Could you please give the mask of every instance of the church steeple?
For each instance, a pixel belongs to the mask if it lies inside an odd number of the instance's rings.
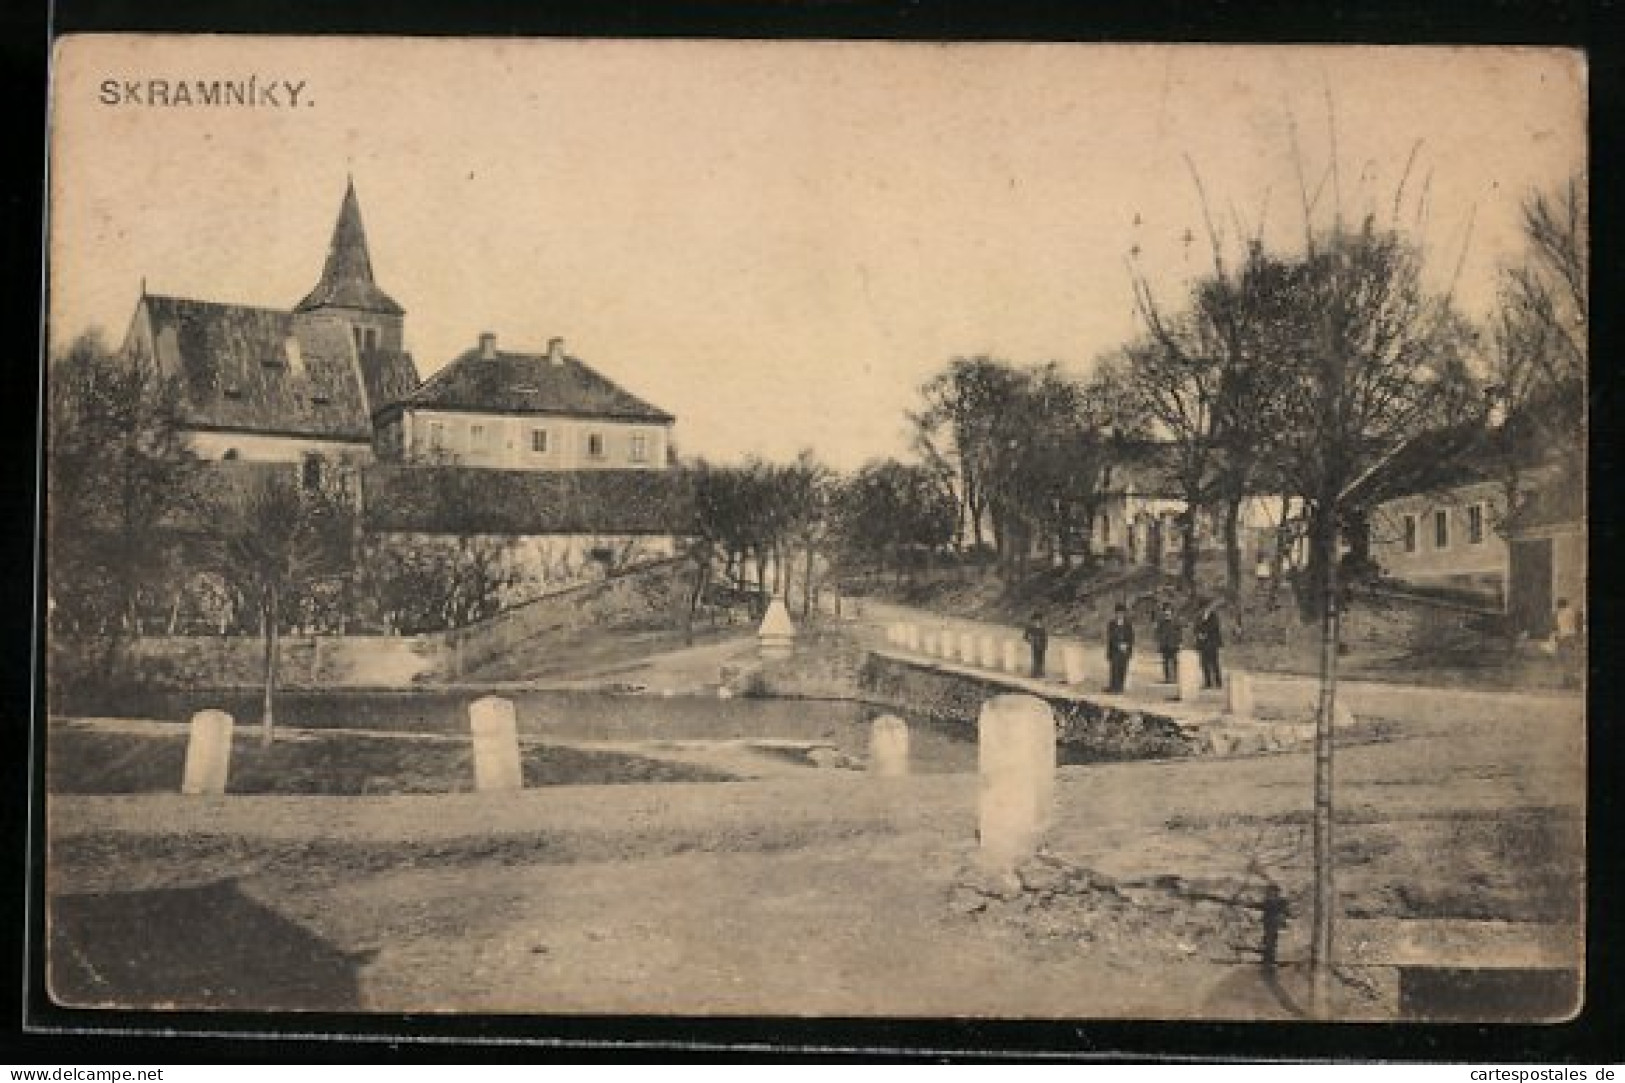
[[[347,185],[320,281],[314,290],[295,307],[296,313],[331,307],[395,316],[403,315],[404,310],[375,283],[358,201],[352,178],[347,180]]]

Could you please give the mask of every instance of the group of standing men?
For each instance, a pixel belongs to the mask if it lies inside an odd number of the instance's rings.
[[[1125,691],[1129,666],[1135,643],[1135,633],[1126,604],[1118,603],[1106,631],[1106,646],[1109,671],[1107,693],[1121,694]],[[1207,600],[1194,628],[1195,644],[1201,660],[1204,690],[1223,687],[1220,655],[1223,639],[1217,601]],[[1154,633],[1163,664],[1163,680],[1168,683],[1176,683],[1178,675],[1178,656],[1183,644],[1183,627],[1168,601],[1159,606],[1155,622]],[[1044,676],[1044,662],[1048,638],[1039,614],[1035,613],[1023,634],[1031,649],[1032,676],[1040,678]]]

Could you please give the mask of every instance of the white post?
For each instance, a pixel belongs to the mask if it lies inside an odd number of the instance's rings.
[[[1198,651],[1183,648],[1178,654],[1177,665],[1178,697],[1181,702],[1194,702],[1198,697],[1201,686],[1201,660]]]
[[[223,711],[210,709],[195,713],[191,719],[183,772],[181,792],[186,795],[219,795],[225,793],[228,779],[234,721],[231,715]]]
[[[502,697],[489,696],[474,701],[469,707],[473,750],[476,791],[518,790],[524,786],[518,743],[514,703]]]
[[[988,669],[997,669],[1000,663],[1001,653],[999,641],[992,634],[982,634],[979,639],[979,660],[981,667]]]
[[[1002,651],[1003,667],[1006,672],[1019,675],[1023,673],[1021,655],[1022,642],[1012,639],[1006,639],[1003,643]]]
[[[969,631],[961,631],[959,638],[959,658],[965,664],[973,666],[977,663],[978,655],[977,642],[975,634]]]
[[[909,734],[907,724],[901,719],[894,716],[882,716],[873,722],[871,730],[868,770],[870,774],[880,777],[899,777],[909,774]]]
[[[1056,762],[1056,727],[1053,714],[1044,700],[1024,695],[1000,695],[985,703],[980,713],[978,734],[980,787],[979,803],[980,855],[984,868],[995,873],[1008,873],[1034,854],[1052,821]]]
[[[1086,657],[1084,648],[1077,644],[1063,644],[1061,650],[1063,669],[1066,682],[1070,684],[1083,684],[1085,677]]]
[[[1227,712],[1230,716],[1244,720],[1251,720],[1254,715],[1254,697],[1251,677],[1248,673],[1234,670],[1225,676],[1225,684],[1227,692]]]

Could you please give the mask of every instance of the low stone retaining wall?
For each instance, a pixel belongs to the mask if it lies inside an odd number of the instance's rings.
[[[279,644],[279,681],[284,685],[302,687],[401,687],[449,675],[447,651],[441,636],[331,636],[283,635]],[[157,685],[203,687],[255,686],[264,680],[264,641],[258,636],[147,636],[129,642],[130,658],[145,680]]]
[[[1059,693],[1044,696],[1023,684],[1019,688],[991,673],[984,676],[949,670],[929,663],[870,653],[859,675],[860,686],[866,696],[895,707],[916,720],[966,728],[974,733],[982,705],[992,697],[1014,691],[1038,694],[1050,704],[1057,717],[1057,743],[1062,762],[1088,762],[1181,757],[1197,752],[1197,742],[1173,719],[1137,708],[1103,704]]]
[[[1212,713],[1194,713],[1171,702],[1165,709],[1141,702],[1103,701],[1070,689],[990,671],[982,672],[949,663],[903,657],[892,653],[870,652],[858,676],[863,695],[921,722],[964,728],[974,734],[981,706],[993,696],[1014,692],[1038,696],[1050,704],[1057,718],[1057,743],[1062,763],[1074,763],[1174,758],[1199,755],[1233,755],[1312,748],[1313,722],[1243,721]]]

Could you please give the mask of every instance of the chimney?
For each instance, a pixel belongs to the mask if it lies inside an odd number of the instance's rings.
[[[561,364],[565,361],[564,344],[564,339],[559,337],[549,339],[547,357],[550,364]]]
[[[489,332],[484,332],[479,335],[479,352],[481,359],[496,359],[496,334]]]

